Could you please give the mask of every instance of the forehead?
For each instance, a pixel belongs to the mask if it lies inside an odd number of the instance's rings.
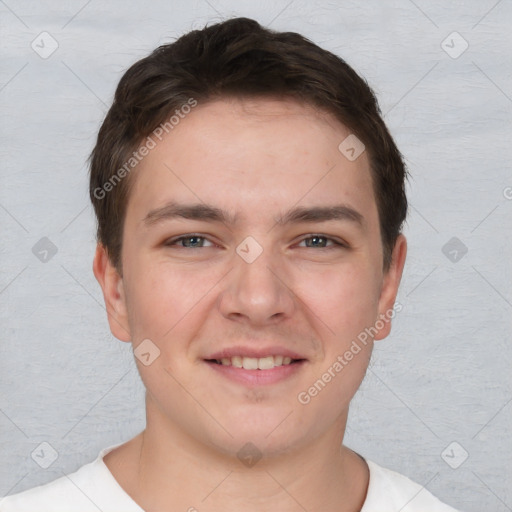
[[[135,180],[130,196],[128,210],[137,210],[139,218],[145,210],[157,208],[170,201],[201,202],[216,205],[239,217],[264,215],[271,212],[275,214],[296,204],[306,206],[346,202],[361,209],[376,211],[368,159],[365,152],[354,161],[349,161],[337,148],[351,132],[331,115],[293,100],[261,99],[224,99],[198,105],[165,135],[139,164],[133,176]]]

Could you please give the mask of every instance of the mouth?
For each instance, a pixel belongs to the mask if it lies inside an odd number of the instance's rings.
[[[246,370],[270,370],[277,367],[286,366],[304,361],[304,359],[294,359],[288,356],[278,355],[268,355],[268,356],[256,358],[257,357],[243,356],[224,357],[217,359],[207,359],[206,362],[213,363],[224,366],[231,366],[237,368],[242,368]]]
[[[289,355],[275,354],[256,357],[241,355],[237,355],[220,357],[216,357],[204,360],[212,370],[223,377],[235,382],[251,387],[278,383],[287,379],[294,375],[303,367],[307,360],[302,358],[294,358]]]

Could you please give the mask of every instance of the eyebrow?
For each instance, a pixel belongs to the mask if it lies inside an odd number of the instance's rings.
[[[164,220],[180,218],[213,222],[218,222],[228,224],[234,224],[236,221],[236,216],[233,216],[222,210],[216,207],[201,203],[193,204],[182,204],[174,202],[170,202],[165,205],[149,212],[142,221],[147,225],[150,226]]]
[[[179,218],[202,221],[223,223],[229,225],[235,224],[237,220],[237,215],[233,215],[219,208],[202,203],[190,204],[183,204],[174,202],[170,202],[165,205],[149,212],[143,220],[144,224],[151,226],[162,221]],[[333,221],[333,220],[348,221],[357,225],[361,228],[365,228],[366,224],[364,216],[359,212],[348,205],[340,204],[340,205],[313,207],[294,207],[274,222],[279,225]]]
[[[305,222],[305,223],[322,222],[337,220],[353,222],[363,229],[365,226],[365,220],[362,214],[350,206],[341,204],[332,206],[320,207],[297,207],[290,210],[281,218],[276,221],[281,225]]]

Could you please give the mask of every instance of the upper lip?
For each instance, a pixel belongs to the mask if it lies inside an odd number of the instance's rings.
[[[284,347],[276,346],[271,346],[264,348],[233,346],[213,353],[205,358],[207,360],[219,360],[223,358],[230,358],[236,356],[242,357],[261,358],[269,356],[275,356],[279,355],[293,359],[306,359],[301,355]]]

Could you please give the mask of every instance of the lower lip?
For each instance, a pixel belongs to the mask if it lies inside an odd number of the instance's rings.
[[[295,374],[303,367],[305,361],[300,361],[286,365],[279,366],[266,370],[248,370],[233,366],[229,366],[206,361],[206,362],[213,370],[218,372],[225,377],[234,381],[250,386],[255,386],[273,384],[283,381]]]

